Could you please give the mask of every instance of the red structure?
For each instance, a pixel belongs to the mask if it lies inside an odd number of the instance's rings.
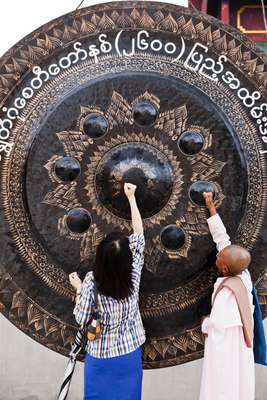
[[[257,43],[267,52],[267,34],[264,23],[264,15],[261,1],[243,0],[220,0],[216,1],[212,0],[192,0],[190,3],[200,11],[212,15],[226,23],[232,25]],[[267,13],[267,1],[265,7],[266,15]]]

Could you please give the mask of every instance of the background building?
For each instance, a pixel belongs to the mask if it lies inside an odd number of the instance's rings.
[[[267,9],[267,5],[264,6],[264,0],[253,1],[247,0],[220,0],[216,1],[212,0],[192,0],[191,2],[198,10],[209,14],[221,20],[225,23],[231,25],[254,41],[267,52],[267,36],[264,19],[265,19],[265,13]]]

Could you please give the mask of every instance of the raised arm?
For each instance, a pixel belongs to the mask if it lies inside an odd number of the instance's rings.
[[[216,207],[213,200],[213,194],[211,193],[204,192],[203,195],[205,200],[206,206],[209,210],[210,216],[207,221],[211,235],[212,235],[213,240],[216,244],[217,249],[219,252],[231,244],[230,238],[227,232],[222,220],[217,212]]]
[[[143,224],[140,212],[139,211],[136,201],[135,194],[136,186],[132,184],[128,183],[124,183],[124,192],[128,199],[131,211],[132,227],[133,225],[133,232],[139,234],[143,234]]]

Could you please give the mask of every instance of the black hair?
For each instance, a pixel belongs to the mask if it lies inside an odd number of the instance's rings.
[[[97,247],[94,271],[94,276],[99,292],[105,296],[109,296],[117,300],[121,300],[129,297],[132,293],[133,288],[132,277],[132,265],[133,259],[131,249],[130,249],[128,237],[120,232],[112,232],[103,239]]]

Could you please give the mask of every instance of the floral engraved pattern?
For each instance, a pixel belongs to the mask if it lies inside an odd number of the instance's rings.
[[[167,217],[171,217],[177,208],[184,180],[184,175],[179,162],[179,155],[174,153],[167,144],[163,144],[157,139],[156,130],[164,132],[170,141],[177,140],[182,133],[188,129],[187,122],[187,108],[184,103],[169,111],[160,113],[160,99],[151,93],[145,92],[129,103],[121,94],[113,91],[110,102],[106,112],[99,107],[81,107],[80,114],[77,123],[77,131],[71,131],[58,132],[57,136],[64,148],[65,154],[82,161],[93,142],[96,147],[90,154],[90,162],[85,173],[85,181],[83,185],[87,195],[90,211],[94,212],[97,216],[103,220],[103,226],[107,223],[115,226],[119,225],[129,231],[129,221],[118,217],[104,207],[99,199],[96,191],[95,178],[101,161],[107,153],[121,144],[138,143],[151,146],[157,157],[165,157],[172,167],[174,183],[172,193],[167,204],[156,214],[145,220],[145,227],[147,228],[162,224]],[[186,232],[186,240],[184,245],[181,249],[172,251],[166,250],[157,239],[155,245],[162,251],[167,253],[170,258],[187,257],[194,235],[207,234],[208,230],[205,220],[205,213],[188,200],[187,210],[183,216],[174,222]],[[192,159],[192,182],[206,180],[210,182],[216,179],[221,173],[225,163],[215,159],[206,153],[212,143],[212,136],[209,130],[201,127],[190,126],[191,130],[201,132],[204,139],[203,150]],[[79,187],[74,181],[70,184],[60,184],[51,192],[47,194],[42,202],[68,210],[82,205],[79,196]],[[134,106],[141,101],[148,101],[156,107],[159,111],[158,121],[154,124],[153,134],[138,133],[138,127],[133,127],[134,123],[132,113]],[[83,123],[85,116],[91,113],[97,113],[109,120],[110,137],[100,144],[83,134]],[[82,239],[81,254],[83,259],[94,254],[95,246],[88,241],[89,232],[79,235],[73,235],[64,225],[65,220],[61,218],[59,225],[60,234],[77,240]],[[52,182],[58,181],[54,176],[54,163],[59,159],[59,155],[54,155],[45,166]],[[116,134],[112,135],[112,129],[118,126],[131,127],[123,136]],[[225,197],[218,183],[214,183],[218,193],[216,203],[219,207]],[[113,184],[118,192],[122,189],[120,176],[114,176]],[[104,237],[104,231],[100,229],[99,236]],[[148,261],[147,268],[150,269]],[[153,271],[156,272],[154,264]],[[163,158],[163,163],[167,161]]]

